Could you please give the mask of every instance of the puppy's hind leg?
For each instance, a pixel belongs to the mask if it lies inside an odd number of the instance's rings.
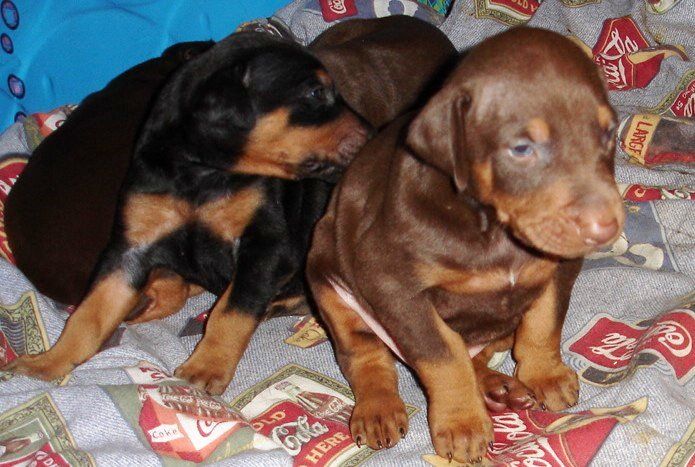
[[[197,285],[186,282],[180,275],[168,270],[159,268],[152,271],[147,284],[144,289],[142,305],[137,307],[129,317],[127,323],[136,324],[165,318],[179,311],[190,297],[203,293],[204,289]]]
[[[124,267],[123,260],[126,255],[112,249],[109,255],[114,261],[106,261],[108,268],[102,262],[100,266],[102,270],[83,301],[69,318],[63,331],[55,345],[46,352],[35,355],[23,355],[4,366],[2,370],[25,375],[49,381],[65,376],[75,367],[96,354],[102,345],[131,311],[137,302],[139,293],[132,276],[132,271],[139,271],[141,266],[134,255],[130,255],[127,267]]]

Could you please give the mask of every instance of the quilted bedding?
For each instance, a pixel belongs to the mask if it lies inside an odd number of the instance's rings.
[[[460,50],[515,24],[546,27],[573,37],[605,72],[612,102],[621,115],[616,174],[628,216],[623,235],[612,247],[588,258],[575,286],[563,335],[563,358],[581,375],[580,405],[564,413],[528,411],[493,414],[495,441],[485,460],[489,465],[528,466],[658,466],[695,466],[695,195],[695,67],[688,59],[695,56],[695,6],[691,0],[544,0],[457,0],[446,19],[409,0],[297,0],[275,14],[273,23],[262,20],[246,26],[269,30],[284,24],[299,42],[307,43],[333,22],[355,16],[409,13],[437,23]],[[201,336],[204,318],[216,297],[206,294],[191,299],[180,313],[161,321],[120,327],[101,352],[62,381],[48,383],[0,374],[0,465],[184,465],[194,462],[257,466],[390,465],[449,465],[434,455],[426,424],[426,402],[411,373],[399,364],[401,392],[410,412],[410,430],[406,439],[392,449],[376,453],[352,443],[347,425],[353,401],[323,331],[311,317],[278,317],[260,325],[231,385],[222,397],[209,396],[170,376],[175,368],[186,359]],[[0,137],[0,362],[43,351],[55,342],[71,309],[41,296],[14,266],[2,229],[1,205],[35,146],[71,112],[70,106],[31,116],[7,129]],[[514,371],[510,355],[498,354],[490,364],[505,372]],[[438,9],[448,2],[430,1]]]

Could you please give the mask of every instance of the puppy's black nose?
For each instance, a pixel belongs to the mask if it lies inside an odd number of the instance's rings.
[[[606,219],[601,216],[590,216],[584,218],[581,227],[581,234],[585,243],[589,246],[599,246],[605,244],[615,237],[618,232],[619,227],[618,222],[615,218],[610,219]]]

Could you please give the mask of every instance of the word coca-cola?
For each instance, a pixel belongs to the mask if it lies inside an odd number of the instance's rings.
[[[329,428],[325,425],[318,422],[309,425],[307,416],[298,416],[296,421],[287,423],[274,427],[271,433],[271,438],[280,445],[284,446],[289,453],[294,456],[300,453],[303,446],[313,439],[318,437],[328,432]]]

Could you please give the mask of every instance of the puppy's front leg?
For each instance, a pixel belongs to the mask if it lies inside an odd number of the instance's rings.
[[[383,318],[382,324],[395,340],[408,363],[416,372],[425,390],[428,400],[428,417],[432,441],[436,452],[439,456],[461,462],[477,462],[484,456],[493,437],[492,424],[477,382],[475,371],[466,345],[460,335],[449,327],[439,315],[423,291],[414,296],[406,288],[394,287],[390,292],[387,284],[395,284],[392,278],[386,277],[369,282],[379,285],[369,292],[368,300],[373,309],[378,310]]]
[[[556,281],[551,281],[524,316],[516,332],[513,353],[517,362],[516,377],[535,393],[539,406],[555,411],[563,410],[576,404],[579,396],[579,386],[576,374],[562,362],[560,351],[561,333],[568,301],[559,296]]]
[[[289,277],[295,267],[288,258],[289,247],[285,242],[286,235],[262,231],[251,226],[242,238],[234,280],[230,284],[210,312],[204,335],[189,358],[176,370],[175,375],[186,380],[212,394],[222,394],[231,381],[241,358],[257,326],[263,317],[271,301]]]

